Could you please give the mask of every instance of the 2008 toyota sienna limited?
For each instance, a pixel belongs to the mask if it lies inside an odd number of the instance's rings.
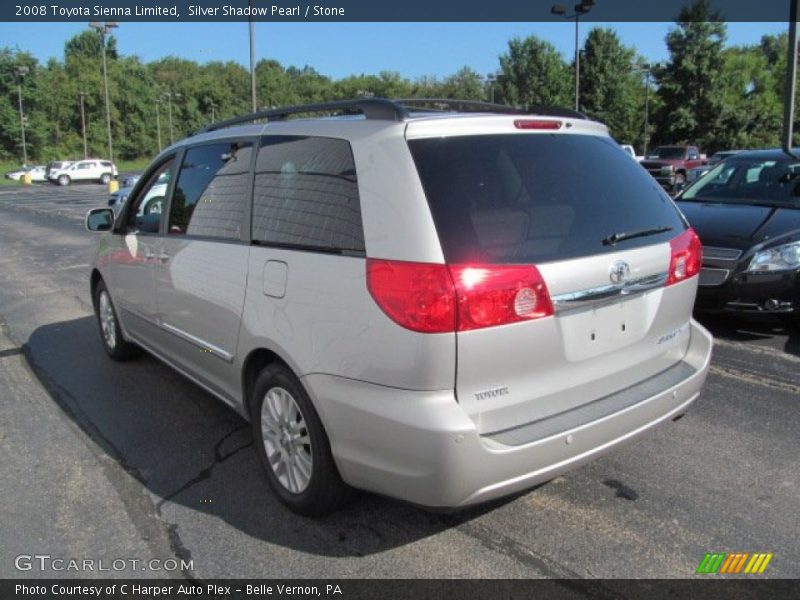
[[[255,444],[271,487],[286,505],[303,514],[322,514],[342,504],[355,487],[430,507],[460,507],[507,495],[551,479],[687,411],[705,381],[711,352],[712,337],[691,318],[702,252],[698,238],[660,186],[610,138],[606,127],[566,108],[523,111],[483,103],[362,99],[265,111],[218,123],[162,152],[143,175],[118,214],[106,208],[91,210],[86,220],[88,230],[102,231],[91,275],[91,289],[104,347],[112,359],[125,360],[144,348],[234,408],[252,423]]]

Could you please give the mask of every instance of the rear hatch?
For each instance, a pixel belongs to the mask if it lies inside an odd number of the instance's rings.
[[[696,289],[696,277],[680,277],[678,282],[666,282],[676,259],[676,240],[685,241],[691,233],[672,201],[639,165],[629,159],[599,124],[567,119],[546,120],[487,117],[492,125],[475,116],[449,127],[444,119],[438,132],[436,121],[408,125],[407,140],[425,191],[446,260],[455,279],[468,272],[472,286],[476,273],[491,274],[512,265],[536,266],[554,309],[534,318],[457,330],[457,399],[483,433],[496,432],[544,419],[626,389],[666,370],[681,360],[688,345],[690,317]]]

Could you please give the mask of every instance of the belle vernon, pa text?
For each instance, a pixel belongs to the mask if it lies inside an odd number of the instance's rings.
[[[60,596],[80,596],[123,595],[158,597],[165,596],[193,596],[205,594],[212,595],[230,595],[233,591],[251,596],[341,596],[343,593],[340,586],[335,584],[327,584],[323,586],[311,585],[302,585],[296,586],[279,584],[275,585],[262,584],[258,585],[248,585],[237,588],[230,586],[216,584],[198,585],[188,584],[168,586],[124,583],[123,584],[89,585],[69,585],[65,584],[37,585],[16,584],[15,589],[16,596],[34,596],[50,594]]]

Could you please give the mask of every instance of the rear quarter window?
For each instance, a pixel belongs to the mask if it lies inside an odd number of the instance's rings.
[[[264,136],[256,159],[252,223],[252,239],[269,244],[292,246],[311,250],[363,252],[365,248],[356,171],[349,141],[332,138],[289,136]]]
[[[451,263],[477,262],[500,263],[549,262],[666,242],[686,228],[678,210],[654,179],[638,164],[630,160],[611,138],[576,134],[501,134],[409,140],[409,145],[428,200],[446,260]],[[615,246],[604,245],[602,240],[615,233],[638,231],[669,226],[670,232],[622,241]]]

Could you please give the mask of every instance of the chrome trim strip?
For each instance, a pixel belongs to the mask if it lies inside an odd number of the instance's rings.
[[[621,297],[629,296],[642,293],[662,287],[666,284],[668,273],[664,272],[643,277],[618,284],[613,284],[556,295],[551,298],[555,313],[562,312],[615,301]]]
[[[167,331],[183,339],[188,342],[193,344],[206,351],[229,363],[233,362],[234,356],[228,352],[180,329],[165,322],[161,322],[161,327]]]

